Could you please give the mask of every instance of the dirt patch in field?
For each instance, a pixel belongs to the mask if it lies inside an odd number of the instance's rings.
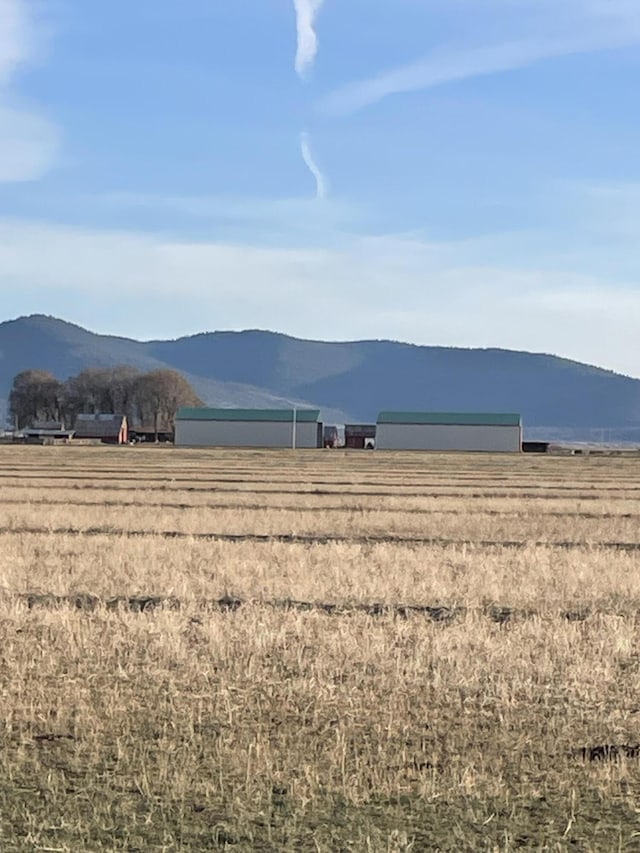
[[[576,750],[576,756],[581,758],[585,761],[594,762],[606,762],[604,761],[616,762],[622,759],[635,759],[640,758],[640,744],[607,744],[603,745],[586,746]]]

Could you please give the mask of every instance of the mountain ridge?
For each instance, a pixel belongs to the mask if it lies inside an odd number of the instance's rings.
[[[183,372],[203,399],[213,405],[272,407],[311,405],[321,407],[325,421],[373,421],[381,409],[460,411],[520,411],[528,428],[600,429],[637,430],[640,441],[640,380],[603,368],[550,354],[497,348],[435,347],[389,340],[317,341],[259,329],[205,332],[164,340],[139,341],[122,336],[98,334],[59,318],[37,313],[0,323],[0,397],[6,400],[14,375],[21,370],[36,367],[49,370],[61,380],[87,367],[126,364],[145,370],[167,367]]]

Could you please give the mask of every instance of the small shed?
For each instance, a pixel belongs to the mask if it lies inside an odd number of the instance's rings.
[[[128,443],[128,427],[126,415],[102,413],[90,414],[81,413],[77,415],[74,426],[75,439],[94,439],[106,444],[116,444],[120,445]]]
[[[323,430],[323,444],[325,448],[337,448],[339,445],[339,432],[336,425],[324,425]]]
[[[129,442],[134,444],[143,443],[172,443],[174,439],[173,431],[163,430],[156,431],[154,427],[149,425],[130,427],[128,432]]]
[[[323,444],[323,425],[320,420],[320,409],[254,409],[232,408],[183,408],[178,410],[175,419],[175,446],[243,447],[266,448],[321,448]]]
[[[375,446],[376,432],[376,424],[345,424],[345,447],[353,449],[373,449]]]
[[[546,441],[525,441],[522,442],[522,451],[525,453],[532,453],[545,454],[549,452],[550,442]]]
[[[23,431],[22,434],[27,443],[37,444],[41,444],[57,442],[67,442],[73,437],[74,433],[72,430],[67,430],[62,422],[52,421],[34,421],[31,426]]]
[[[376,447],[380,449],[399,450],[506,452],[519,452],[521,448],[522,429],[521,415],[513,413],[448,413],[426,412],[396,412],[384,411],[379,414],[377,422]]]

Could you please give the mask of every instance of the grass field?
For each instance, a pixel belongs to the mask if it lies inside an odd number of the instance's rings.
[[[640,837],[640,459],[317,452],[184,451],[164,448],[20,448],[0,446],[0,851],[394,851],[639,851]]]

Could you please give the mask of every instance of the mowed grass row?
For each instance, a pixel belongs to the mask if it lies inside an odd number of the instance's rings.
[[[4,674],[11,677],[11,692],[3,701],[0,800],[3,850],[52,849],[89,850],[499,850],[528,849],[633,850],[638,837],[636,758],[612,762],[589,760],[586,744],[633,744],[637,735],[637,620],[608,616],[581,624],[533,619],[509,630],[473,615],[449,626],[426,624],[420,619],[326,618],[319,614],[279,613],[257,606],[200,620],[189,613],[159,612],[152,616],[117,613],[38,612],[2,607],[0,626]]]
[[[566,610],[591,608],[632,610],[640,606],[640,576],[637,553],[590,547],[567,549],[529,545],[519,549],[465,544],[445,546],[417,546],[391,542],[367,544],[342,542],[319,544],[241,541],[233,543],[213,540],[179,540],[157,536],[135,538],[119,535],[32,534],[16,533],[0,534],[1,553],[0,586],[7,596],[35,592],[65,595],[91,593],[105,599],[121,595],[173,596],[188,604],[230,596],[259,602],[288,598],[313,602],[412,604],[480,608],[489,603],[554,613]]]
[[[22,484],[3,488],[3,506],[7,508],[30,505],[35,513],[42,506],[65,506],[71,509],[100,506],[120,508],[123,512],[137,508],[236,510],[279,510],[318,514],[329,511],[347,511],[363,513],[416,514],[440,513],[465,516],[477,514],[516,516],[533,513],[540,517],[553,516],[568,519],[575,517],[599,520],[606,518],[640,518],[640,503],[637,499],[605,498],[598,494],[591,494],[589,501],[564,497],[551,497],[547,494],[532,497],[483,497],[439,495],[406,495],[386,496],[382,502],[377,494],[355,496],[339,492],[335,494],[299,493],[293,495],[285,493],[255,494],[251,492],[219,492],[212,490],[166,489],[162,491],[145,488],[113,489],[108,484],[80,491],[74,487],[50,487],[45,490]]]
[[[0,650],[0,849],[5,850],[172,850],[357,851],[638,849],[640,701],[639,695],[640,555],[604,547],[621,536],[636,542],[635,460],[530,459],[416,454],[194,453],[161,449],[0,448]],[[247,534],[339,532],[342,542],[218,541],[189,534],[222,529]],[[448,535],[461,541],[446,545],[348,541],[374,532]],[[360,612],[355,606],[376,603],[450,607],[454,617],[440,622],[422,613]],[[167,606],[139,613],[106,602],[131,596],[168,598]],[[345,490],[365,491],[390,475],[393,497],[344,495]],[[355,605],[347,611],[280,607],[290,601]],[[430,491],[458,471],[455,495],[436,499]],[[224,477],[234,493],[207,493],[206,478]],[[505,477],[510,495],[485,502],[469,493],[500,490]],[[225,595],[243,603],[229,612],[205,606]],[[311,493],[313,477],[333,482],[331,495]],[[74,594],[98,596],[91,611],[75,607]],[[272,495],[261,491],[273,471],[283,478]],[[576,543],[570,550],[536,542],[554,537]],[[183,530],[185,539],[166,538],[168,530]]]
[[[9,448],[12,457],[0,456],[0,484],[11,485],[47,480],[51,483],[66,479],[72,484],[89,479],[106,485],[118,481],[125,484],[144,479],[152,485],[189,483],[207,485],[234,483],[298,486],[306,484],[345,486],[352,484],[378,486],[438,487],[455,485],[471,488],[480,483],[483,487],[524,487],[574,489],[584,484],[590,488],[637,489],[640,457],[582,457],[566,458],[537,456],[441,454],[363,453],[344,451],[274,451],[190,450],[147,448],[32,448]]]
[[[532,512],[489,513],[477,510],[472,514],[441,512],[437,510],[421,514],[370,510],[365,512],[348,508],[333,510],[319,509],[315,512],[303,512],[296,509],[218,508],[191,506],[184,508],[134,506],[126,507],[104,505],[82,506],[59,504],[46,506],[46,524],[37,516],[45,505],[14,504],[5,507],[1,532],[28,532],[35,527],[44,531],[112,531],[115,535],[128,532],[203,536],[230,535],[241,537],[292,536],[356,540],[368,537],[385,539],[440,540],[474,543],[479,542],[505,543],[556,542],[584,545],[640,543],[640,520],[638,516],[571,517],[542,515]]]

